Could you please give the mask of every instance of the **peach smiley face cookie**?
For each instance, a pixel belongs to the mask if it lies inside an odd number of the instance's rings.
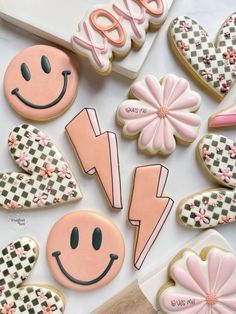
[[[110,221],[101,215],[94,212],[84,211],[79,211],[67,215],[62,218],[55,224],[50,233],[47,244],[47,259],[52,273],[56,280],[62,285],[68,288],[80,291],[90,291],[105,285],[111,281],[119,272],[123,263],[125,251],[123,238],[118,228]]]
[[[20,52],[10,63],[6,71],[4,79],[4,89],[6,97],[9,103],[16,112],[27,119],[38,121],[43,121],[52,119],[64,113],[73,102],[77,94],[78,84],[78,72],[77,68],[68,55],[56,48],[44,45],[37,45],[28,48]]]

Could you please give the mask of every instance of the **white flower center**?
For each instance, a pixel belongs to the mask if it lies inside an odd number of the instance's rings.
[[[159,117],[159,118],[163,119],[161,118],[166,118],[168,116],[169,112],[169,111],[168,107],[164,106],[162,106],[158,109],[157,110],[157,114]]]
[[[209,292],[211,293],[207,294],[206,299],[206,303],[209,305],[215,305],[217,302],[218,301],[217,296],[215,292]]]

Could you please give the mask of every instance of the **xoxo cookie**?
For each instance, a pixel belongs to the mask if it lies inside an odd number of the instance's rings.
[[[232,13],[225,21],[219,31],[216,41],[216,45],[213,44],[209,38],[207,31],[202,28],[197,22],[186,16],[177,17],[170,25],[168,33],[171,48],[178,59],[202,86],[219,100],[222,100],[231,88],[235,82],[236,76],[236,13]]]
[[[197,114],[193,113],[199,108],[201,100],[200,95],[190,89],[188,81],[172,74],[168,74],[159,82],[157,78],[151,75],[147,75],[143,80],[133,84],[130,91],[130,98],[135,98],[127,100],[120,104],[117,110],[117,117],[118,121],[123,127],[123,132],[126,137],[131,137],[139,135],[138,148],[150,154],[170,154],[175,150],[176,144],[175,138],[188,143],[193,142],[197,136],[200,123],[200,118]]]
[[[133,46],[141,47],[144,43],[146,38],[146,33],[149,28],[156,28],[160,27],[167,17],[168,7],[166,0],[139,0],[135,1],[129,0],[111,0],[105,4],[99,4],[95,6],[90,10],[85,18],[79,25],[79,30],[72,36],[72,44],[75,52],[87,58],[98,73],[105,75],[109,74],[112,69],[112,60],[113,56],[123,57],[127,55]]]
[[[119,272],[124,260],[125,251],[123,238],[118,228],[110,221],[103,216],[94,212],[84,211],[79,211],[67,215],[60,219],[53,227],[49,235],[47,245],[47,258],[49,266],[54,277],[60,284],[68,288],[80,291],[90,291],[105,285],[111,281]]]
[[[215,314],[213,313],[232,314],[236,312],[236,258],[232,253],[224,251],[218,248],[211,247],[203,249],[199,256],[194,252],[190,250],[183,251],[176,256],[170,265],[169,270],[170,281],[159,290],[158,297],[158,302],[163,312],[168,314],[177,313],[185,314],[202,313]]]
[[[96,173],[112,208],[116,210],[122,209],[122,205],[121,184],[119,164],[118,146],[116,134],[112,132],[102,132],[100,128],[98,118],[95,109],[85,108],[70,122],[69,122],[65,128],[70,140],[83,168],[84,172],[89,175],[93,175]]]
[[[209,120],[208,121],[208,125],[210,128],[214,128],[223,127],[232,126],[236,125],[236,105],[232,105],[210,116]]]
[[[135,171],[133,187],[128,217],[131,224],[136,227],[136,234],[134,258],[134,266],[138,269],[140,269],[147,255],[155,241],[163,226],[173,206],[173,201],[171,198],[163,196],[163,193],[168,175],[168,169],[161,165],[150,165],[136,168]]]
[[[80,190],[72,173],[68,165],[55,145],[51,141],[48,136],[31,125],[23,124],[14,129],[9,136],[8,141],[9,152],[15,162],[24,172],[0,173],[0,206],[7,210],[18,209],[31,209],[41,207],[53,206],[62,203],[79,200],[82,196]]]
[[[52,119],[64,113],[72,104],[77,94],[78,86],[78,69],[67,54],[60,50],[54,47],[42,45],[37,45],[25,49],[16,55],[7,68],[4,78],[4,91],[7,99],[12,108],[20,115],[28,119],[38,121],[43,121]]]
[[[64,297],[52,287],[40,285],[26,285],[24,283],[30,274],[38,258],[39,250],[37,243],[32,239],[28,237],[23,237],[10,244],[0,252],[0,313],[3,314],[23,313],[28,314],[28,313],[43,314],[49,313],[58,314],[64,313]]]

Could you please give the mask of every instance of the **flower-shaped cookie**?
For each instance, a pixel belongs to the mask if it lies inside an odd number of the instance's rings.
[[[236,313],[236,258],[232,253],[216,248],[207,249],[207,253],[203,250],[200,257],[195,253],[191,251],[185,251],[180,259],[174,261],[170,267],[170,278],[172,281],[167,285],[162,287],[158,295],[158,301],[164,313],[171,314],[171,313],[192,314],[197,313],[218,314],[231,314]]]
[[[36,242],[32,239],[28,237],[23,237],[10,244],[0,252],[0,314],[7,314],[32,313],[37,314],[59,314],[64,313],[64,299],[54,289],[47,286],[39,286],[31,285],[27,286],[22,284],[28,277],[37,260],[38,254],[38,247]]]
[[[219,184],[228,187],[226,188],[216,188],[198,192],[183,199],[179,204],[177,208],[177,220],[185,227],[200,229],[204,229],[217,226],[219,224],[225,224],[233,222],[236,220],[236,193],[235,189],[236,185],[236,143],[230,139],[220,135],[212,134],[208,134],[202,138],[197,147],[197,155],[200,162],[207,174]]]
[[[121,103],[117,110],[117,116],[118,120],[123,126],[123,131],[126,136],[134,136],[140,134],[138,144],[139,148],[146,151],[151,154],[161,153],[162,154],[170,154],[175,150],[176,144],[175,137],[181,141],[189,143],[195,140],[197,136],[200,123],[200,119],[198,115],[193,112],[199,108],[201,100],[200,95],[190,89],[188,81],[171,74],[167,74],[160,83],[155,76],[150,75],[146,76],[144,80],[136,83],[131,87],[131,94],[136,99],[130,99]]]
[[[8,139],[8,143],[9,151],[14,161],[25,172],[0,173],[0,207],[7,209],[14,209],[33,208],[51,206],[71,201],[78,200],[81,198],[81,193],[74,177],[68,165],[55,145],[51,141],[49,137],[31,125],[24,124],[15,128],[11,133]]]

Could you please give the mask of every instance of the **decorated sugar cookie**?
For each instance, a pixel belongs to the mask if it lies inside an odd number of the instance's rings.
[[[14,129],[9,136],[8,141],[8,145],[10,154],[17,165],[24,172],[0,173],[0,207],[9,210],[32,209],[42,207],[52,206],[67,202],[79,200],[82,196],[77,183],[68,165],[56,147],[51,141],[48,136],[31,125],[23,124]]]
[[[136,1],[130,0],[111,0],[103,4],[98,4],[91,9],[83,21],[79,25],[79,30],[72,36],[72,44],[75,52],[87,58],[98,73],[105,75],[110,73],[112,69],[112,60],[113,56],[124,57],[129,53],[132,47],[133,42],[135,46],[140,47],[144,44],[146,37],[146,32],[149,28],[160,27],[167,17],[168,7],[166,0],[140,0]]]
[[[68,288],[80,291],[89,291],[103,286],[110,282],[118,273],[123,263],[125,251],[123,238],[118,228],[113,223],[103,216],[94,212],[84,211],[79,211],[67,215],[60,219],[53,227],[49,235],[47,245],[47,259],[52,273],[56,280],[62,285]]]
[[[232,106],[226,108],[210,116],[208,123],[209,127],[212,128],[225,127],[232,126],[236,125],[236,105],[232,105]],[[236,72],[236,68],[235,66],[235,70]]]
[[[236,188],[236,143],[232,140],[228,138],[221,135],[212,134],[208,134],[198,143],[198,154],[199,160],[204,169],[208,172],[209,176],[215,180],[221,185],[231,188]]]
[[[231,190],[223,189],[219,189],[215,188],[217,189],[212,189],[198,192],[183,199],[179,204],[177,208],[177,218],[179,223],[185,227],[196,229],[203,229],[215,227],[222,224],[228,224],[236,221],[236,192]]]
[[[151,165],[136,168],[134,178],[133,188],[131,196],[131,200],[128,217],[131,224],[136,227],[136,236],[134,258],[134,266],[138,269],[140,269],[146,257],[164,224],[173,206],[173,201],[171,198],[163,196],[163,194],[168,174],[168,169],[160,165]]]
[[[64,313],[64,297],[52,287],[40,285],[25,285],[25,282],[28,278],[38,258],[39,251],[37,243],[32,239],[28,237],[24,237],[13,242],[1,251],[0,256],[0,313],[3,314],[23,313],[27,314],[31,313],[40,314],[59,314]]]
[[[158,297],[158,303],[164,313],[169,314],[175,313],[183,314],[204,313],[213,314],[217,313],[224,314],[234,314],[236,310],[236,258],[232,253],[213,247],[213,248],[204,248],[199,257],[195,252],[188,250],[180,253],[173,261],[170,265],[169,271],[170,281],[159,290]]]
[[[109,202],[113,209],[122,209],[121,185],[119,164],[118,147],[116,134],[111,132],[106,132],[102,133],[95,110],[90,108],[84,108],[66,127],[66,131],[79,159],[84,171],[89,175],[97,174],[100,181],[109,201]]]
[[[132,98],[120,104],[117,110],[117,117],[118,121],[123,127],[123,132],[125,136],[130,137],[139,135],[138,148],[150,154],[170,154],[175,150],[176,144],[176,139],[189,143],[193,142],[197,137],[200,124],[200,118],[197,114],[193,113],[199,108],[201,100],[200,95],[190,89],[188,81],[172,74],[168,74],[159,82],[157,78],[151,75],[147,75],[143,80],[133,84],[130,91],[131,97]]]
[[[20,115],[28,119],[38,121],[50,120],[64,113],[73,102],[77,94],[78,86],[78,69],[68,55],[62,51],[54,47],[42,45],[36,45],[23,50],[12,60],[7,69],[4,78],[4,91],[7,99],[12,108]]]
[[[207,31],[191,18],[184,16],[177,17],[170,25],[168,35],[171,47],[174,53],[180,61],[201,85],[219,100],[222,100],[234,84],[236,77],[236,13],[234,13],[226,19],[221,27],[217,36],[215,46],[210,39]]]

